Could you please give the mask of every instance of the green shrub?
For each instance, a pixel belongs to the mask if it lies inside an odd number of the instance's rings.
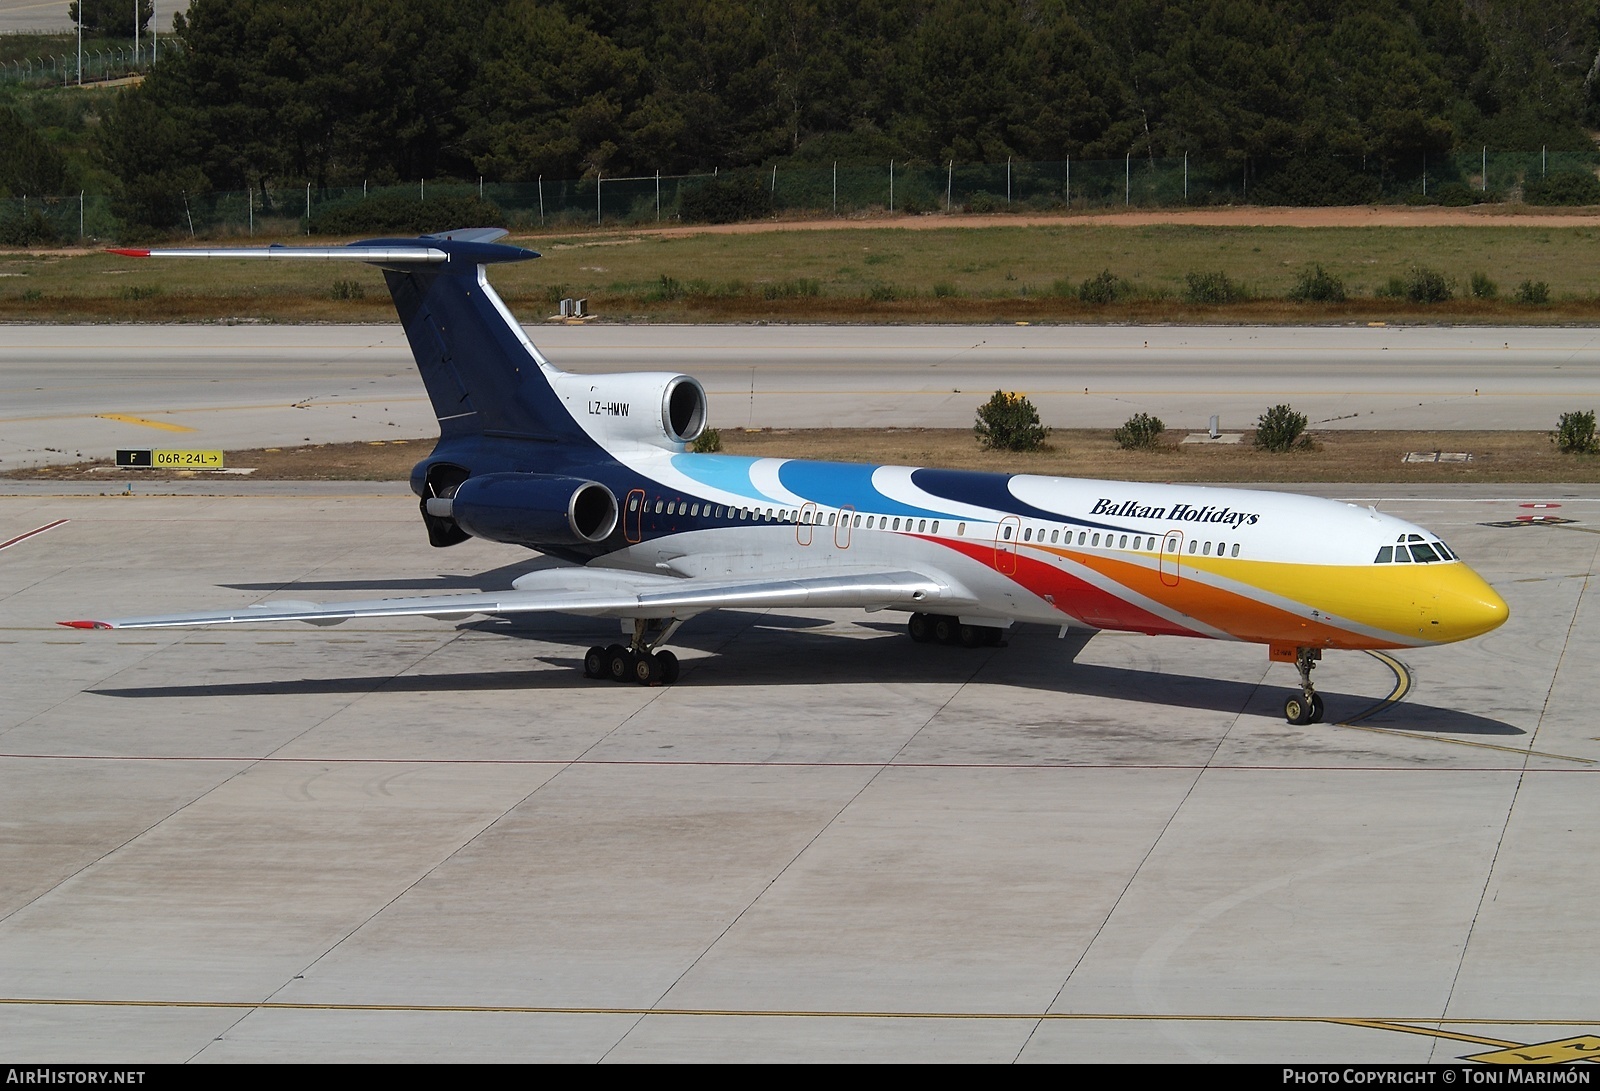
[[[722,443],[720,435],[720,430],[712,428],[705,428],[693,442],[691,448],[694,453],[716,453],[722,451]]]
[[[1488,300],[1496,298],[1498,294],[1498,285],[1483,272],[1474,272],[1471,277],[1470,284],[1470,292],[1473,298]]]
[[[1600,438],[1596,434],[1596,412],[1592,411],[1568,412],[1562,414],[1559,420],[1557,432],[1553,438],[1560,451],[1571,453],[1594,453],[1600,450]]]
[[[1191,272],[1186,275],[1185,298],[1187,302],[1202,304],[1223,304],[1233,302],[1244,297],[1243,289],[1223,272],[1214,272],[1202,273]]]
[[[1600,204],[1600,180],[1592,173],[1581,171],[1560,171],[1539,179],[1528,179],[1523,185],[1523,198],[1526,203],[1537,205],[1591,205]]]
[[[1004,200],[984,191],[979,191],[970,195],[966,204],[966,211],[973,213],[985,214],[997,212],[1005,207]]]
[[[893,286],[882,284],[878,284],[869,288],[868,299],[873,302],[893,302],[898,298],[898,294]]]
[[[1413,303],[1434,303],[1447,301],[1453,298],[1453,290],[1449,281],[1441,272],[1425,267],[1414,265],[1404,278],[1404,297]]]
[[[365,288],[359,281],[349,280],[336,280],[331,287],[330,295],[333,300],[361,300],[365,298]]]
[[[773,207],[771,191],[765,177],[760,173],[720,175],[683,189],[679,199],[679,215],[684,222],[725,223],[762,218],[771,214]]]
[[[1296,446],[1309,446],[1308,441],[1302,438],[1308,422],[1305,415],[1295,411],[1288,404],[1279,404],[1266,411],[1258,420],[1254,442],[1256,446],[1271,451],[1281,452],[1290,450]]]
[[[1513,299],[1516,303],[1530,305],[1542,305],[1549,303],[1549,287],[1546,282],[1525,280],[1516,288]]]
[[[1050,430],[1042,425],[1036,408],[1025,395],[997,390],[988,402],[978,409],[974,429],[975,434],[981,446],[986,449],[1020,451],[1036,450],[1043,446]]]
[[[504,221],[504,214],[497,205],[474,196],[456,196],[442,195],[426,199],[392,193],[328,203],[316,208],[308,225],[313,235],[414,235],[467,227],[493,226]]]
[[[1100,274],[1083,281],[1077,292],[1080,301],[1087,304],[1100,305],[1110,304],[1131,295],[1131,284],[1107,270],[1103,270]]]
[[[936,282],[932,287],[932,295],[936,298],[944,299],[954,297],[959,294],[955,286],[948,282]]]
[[[811,278],[798,278],[769,283],[762,286],[762,295],[764,299],[769,300],[800,298],[811,298],[819,296],[821,292],[821,285],[819,280]]]
[[[158,285],[130,285],[124,287],[121,292],[121,299],[138,302],[155,298],[162,294],[162,288]]]
[[[1160,419],[1149,414],[1141,412],[1129,418],[1124,425],[1114,431],[1113,437],[1122,449],[1151,449],[1157,447],[1165,429],[1165,425]]]
[[[1345,302],[1346,292],[1342,279],[1335,275],[1329,273],[1318,263],[1304,270],[1299,274],[1295,285],[1291,290],[1288,297],[1292,302]]]

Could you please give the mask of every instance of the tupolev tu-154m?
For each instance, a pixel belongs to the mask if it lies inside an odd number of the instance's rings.
[[[523,575],[506,591],[334,603],[269,602],[234,610],[63,622],[74,627],[121,629],[298,621],[327,626],[353,618],[499,616],[556,612],[620,619],[628,642],[587,649],[583,670],[592,677],[660,685],[677,681],[679,661],[665,646],[686,620],[715,609],[820,607],[905,611],[911,640],[984,646],[1017,622],[1252,642],[1267,645],[1271,660],[1295,664],[1301,685],[1283,705],[1291,724],[1316,723],[1324,713],[1310,673],[1326,649],[1395,649],[1460,641],[1493,630],[1509,615],[1503,599],[1434,533],[1374,510],[1323,499],[1271,492],[694,453],[689,447],[707,424],[707,395],[696,378],[670,373],[579,375],[559,371],[536,349],[487,280],[487,266],[539,256],[502,242],[500,229],[470,229],[412,238],[376,239],[337,247],[117,250],[132,257],[363,261],[381,268],[438,420],[441,439],[410,476],[429,541],[442,548],[476,538],[524,546],[567,563]]]

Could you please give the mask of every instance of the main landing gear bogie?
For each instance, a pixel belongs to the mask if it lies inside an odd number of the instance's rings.
[[[952,616],[917,613],[912,613],[907,624],[907,632],[915,643],[938,643],[948,645],[959,645],[970,649],[987,646],[1004,646],[1004,630],[998,627],[967,624]]]
[[[607,647],[590,647],[584,656],[584,673],[586,677],[620,682],[636,682],[643,685],[672,685],[678,680],[681,668],[678,658],[669,650],[652,651],[644,650],[637,651],[620,644],[614,644]]]

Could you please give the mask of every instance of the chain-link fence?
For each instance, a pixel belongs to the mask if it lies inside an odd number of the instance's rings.
[[[1520,199],[1527,184],[1558,174],[1594,181],[1600,157],[1591,152],[1477,150],[1380,161],[1346,158],[1271,159],[1198,156],[985,164],[899,163],[810,166],[784,165],[708,174],[599,177],[506,183],[428,181],[388,187],[292,187],[207,193],[82,194],[65,197],[16,197],[0,200],[0,242],[100,240],[155,234],[206,236],[381,233],[399,215],[400,230],[441,229],[456,222],[415,227],[443,216],[491,217],[517,231],[704,220],[705,202],[690,199],[694,190],[739,187],[738,219],[777,213],[854,214],[877,211],[911,214],[1175,207],[1244,203],[1298,205],[1393,203],[1465,204]]]

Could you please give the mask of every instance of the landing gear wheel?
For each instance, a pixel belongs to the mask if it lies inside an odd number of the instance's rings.
[[[1323,721],[1324,717],[1324,703],[1322,698],[1319,694],[1313,693],[1310,698],[1311,710],[1311,723],[1319,723]]]
[[[984,642],[984,636],[982,627],[965,624],[959,624],[957,632],[957,640],[964,648],[973,649],[980,647]]]
[[[924,613],[913,613],[908,620],[907,627],[910,638],[917,643],[926,643],[933,639],[932,619]]]
[[[612,645],[607,649],[606,658],[606,677],[615,682],[624,682],[631,679],[633,668],[633,656],[629,650],[620,645]]]
[[[945,616],[935,616],[932,620],[932,631],[933,637],[939,644],[955,644],[959,623],[953,619]]]
[[[1005,630],[998,627],[982,627],[983,646],[1002,647],[1007,646],[1004,637]]]
[[[679,661],[675,654],[668,650],[662,650],[654,655],[658,668],[660,685],[672,685],[679,679],[680,667]]]
[[[634,654],[632,668],[633,680],[647,686],[655,684],[660,680],[661,672],[657,657],[647,652]]]
[[[598,679],[606,677],[607,663],[607,649],[597,646],[589,648],[584,657],[583,666],[585,677]]]
[[[1284,713],[1287,721],[1292,725],[1303,726],[1312,723],[1314,715],[1313,704],[1302,695],[1294,695],[1287,699],[1284,706]]]

